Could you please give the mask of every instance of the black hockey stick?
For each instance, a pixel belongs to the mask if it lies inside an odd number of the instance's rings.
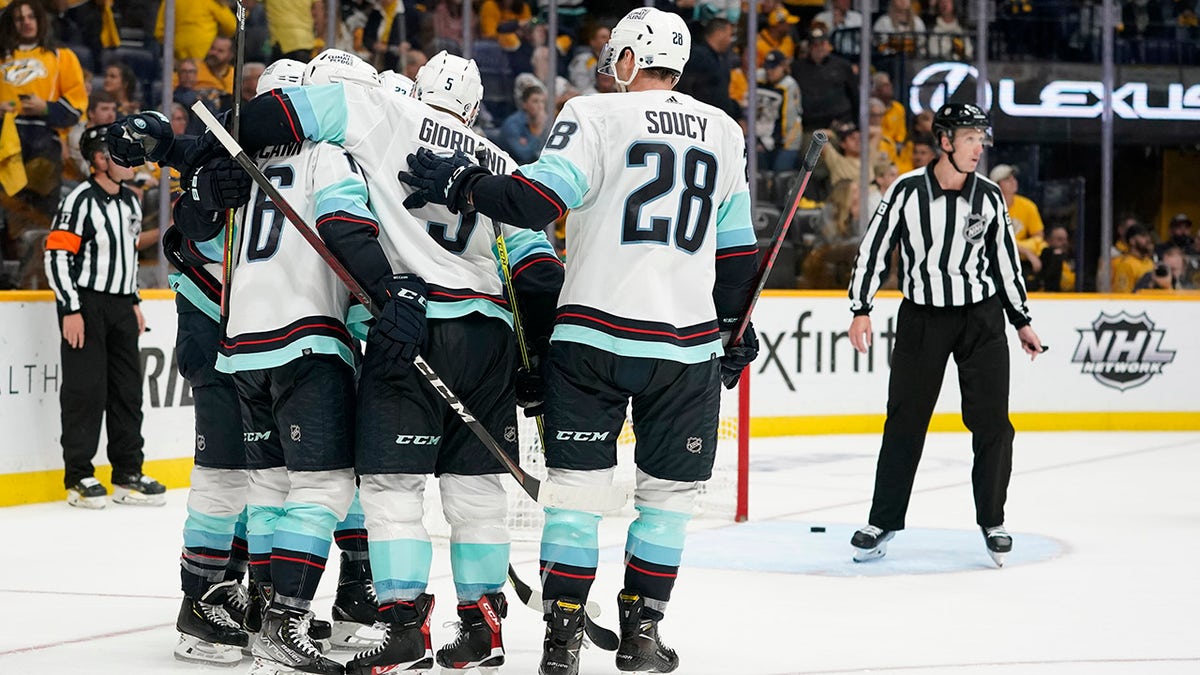
[[[497,442],[442,380],[422,356],[417,355],[413,363],[422,374],[490,452],[496,457],[530,497],[544,506],[596,512],[605,512],[619,509],[628,501],[628,491],[609,486],[588,488],[560,485],[550,482],[543,482],[525,472],[503,450]],[[192,109],[230,154],[300,233],[348,289],[373,316],[378,317],[379,309],[359,283],[332,253],[319,236],[292,207],[240,146],[199,100]]]
[[[773,235],[771,247],[767,256],[760,265],[754,291],[749,300],[747,307],[729,341],[727,347],[739,344],[751,320],[751,315],[766,284],[791,223],[816,164],[828,139],[827,135],[819,129],[813,135],[801,166],[803,174],[796,180],[786,203],[791,205],[786,214],[781,214]]]
[[[615,651],[619,646],[619,638],[616,633],[595,623],[591,617],[600,615],[600,605],[594,601],[589,600],[585,605],[584,627],[586,636],[597,647],[607,651]],[[524,604],[540,613],[544,613],[543,601],[541,592],[533,589],[518,577],[511,563],[508,568],[508,579],[518,597]]]
[[[231,135],[233,139],[237,139],[239,130],[241,105],[241,90],[244,80],[245,37],[246,27],[245,23],[246,17],[245,7],[242,0],[237,0],[236,21],[236,43],[232,108],[230,117],[232,126]],[[229,309],[229,294],[231,286],[234,263],[233,259],[235,246],[240,242],[235,231],[236,225],[235,209],[228,209],[226,215],[226,224],[222,263],[222,281],[220,303],[220,312],[223,334]]]

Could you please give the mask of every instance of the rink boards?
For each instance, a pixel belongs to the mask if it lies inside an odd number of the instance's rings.
[[[1200,430],[1200,400],[1194,395],[1200,367],[1200,295],[1035,295],[1030,303],[1036,331],[1050,349],[1033,363],[1019,349],[1014,331],[1009,331],[1012,380],[1011,417],[1017,430]],[[900,299],[898,295],[880,296],[872,314],[874,341],[867,355],[856,355],[845,335],[851,317],[844,292],[768,292],[758,304],[754,318],[761,342],[760,359],[752,366],[751,433],[753,437],[840,433],[869,433],[881,430],[886,406],[889,356]],[[0,491],[0,506],[62,499],[58,392],[62,379],[53,296],[47,292],[0,292]],[[141,338],[146,471],[173,488],[187,485],[194,445],[191,391],[174,366],[175,314],[171,291],[144,291],[142,307],[150,331]],[[936,431],[962,431],[956,368],[950,362],[931,428]],[[103,434],[96,464],[105,463]],[[107,467],[98,467],[97,477],[107,482]]]

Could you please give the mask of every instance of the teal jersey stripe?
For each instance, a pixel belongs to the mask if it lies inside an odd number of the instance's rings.
[[[283,549],[320,556],[327,559],[332,542],[331,539],[318,537],[277,529],[274,535],[273,544],[273,549]]]
[[[469,299],[446,302],[429,300],[427,304],[426,317],[432,319],[450,319],[464,317],[476,311],[485,316],[501,319],[506,322],[511,329],[513,324],[511,313],[488,300],[478,299]]]
[[[355,364],[353,352],[341,341],[331,337],[318,335],[311,335],[296,340],[281,348],[260,353],[227,355],[218,353],[215,367],[219,372],[230,373],[251,370],[259,370],[281,366],[301,357],[311,354],[337,355],[353,368]]]
[[[176,272],[169,275],[168,280],[171,288],[182,295],[194,306],[215,322],[219,322],[220,318],[218,305],[210,300],[206,294],[190,279],[181,273]]]
[[[325,141],[337,144],[343,144],[348,120],[348,113],[343,84],[333,84],[302,87],[288,87],[283,90],[290,100],[298,116],[305,137],[314,141]]]
[[[362,180],[348,177],[334,184],[318,190],[315,195],[316,213],[320,215],[340,211],[344,211],[370,220],[374,222],[376,218],[366,207],[369,197],[366,185]]]
[[[540,549],[542,559],[580,567],[596,567],[598,563],[598,529],[600,516],[586,512],[553,508],[545,508],[545,522]]]
[[[535,180],[551,189],[568,208],[578,208],[582,203],[589,189],[586,175],[571,162],[560,155],[552,154],[544,154],[535,162],[519,167],[520,174],[531,180]]]
[[[222,228],[220,232],[212,238],[206,241],[194,243],[196,249],[206,258],[211,261],[216,262],[224,261],[224,246],[225,228]]]
[[[755,242],[749,192],[743,191],[734,194],[718,208],[717,217],[718,248],[723,248]],[[748,231],[749,237],[749,242],[737,242],[731,239],[723,239],[722,235],[729,237],[745,237]]]
[[[553,247],[545,236],[539,232],[524,229],[505,235],[505,242],[511,267],[516,268],[521,260],[538,253],[546,253],[557,258],[557,254]]]
[[[428,580],[415,580],[381,579],[376,576],[373,582],[380,605],[397,601],[412,601],[427,590]],[[373,565],[375,559],[372,555],[371,560]]]
[[[687,513],[665,510],[643,505],[636,505],[635,509],[639,512],[639,516],[630,526],[629,530],[630,536],[635,536],[642,541],[659,546],[680,549],[684,547],[687,523],[691,520],[691,515]]]
[[[189,514],[184,526],[184,546],[189,548],[200,547],[219,549],[229,549],[234,535],[234,526],[237,520],[236,516],[228,517],[212,516],[199,513],[189,509]]]
[[[687,364],[702,363],[717,357],[723,353],[719,337],[714,337],[713,341],[689,347],[681,347],[677,345],[657,342],[633,340],[615,337],[594,329],[583,326],[569,325],[556,325],[552,335],[552,341],[560,341],[581,343],[622,356],[668,360]]]
[[[361,503],[358,491],[356,490],[355,495],[349,508],[345,519],[336,526],[335,531],[346,529],[365,529],[365,515]]]
[[[274,533],[277,522],[284,514],[284,508],[273,506],[249,504],[247,508],[247,538],[268,537],[268,543],[267,549],[269,552],[269,538]]]
[[[460,603],[474,603],[481,597],[486,594],[491,594],[499,592],[503,589],[504,581],[497,584],[488,584],[480,583],[476,584],[455,582],[455,586],[457,598]]]
[[[272,549],[273,534],[265,534],[261,535],[247,535],[248,552],[251,554],[262,555],[266,555],[270,553]]]
[[[369,328],[366,324],[372,320],[372,318],[368,310],[360,304],[353,304],[348,308],[346,319],[346,326],[352,337],[360,341],[366,341]]]

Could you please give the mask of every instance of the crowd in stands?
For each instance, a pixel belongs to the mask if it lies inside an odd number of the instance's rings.
[[[613,78],[596,74],[597,61],[616,19],[643,0],[559,0],[556,36],[550,36],[546,0],[464,0],[421,0],[247,0],[242,91],[234,91],[236,17],[234,0],[175,0],[173,28],[167,28],[164,0],[0,0],[0,111],[5,115],[0,141],[0,200],[4,221],[0,285],[39,286],[40,246],[64,190],[87,178],[88,167],[77,149],[82,130],[146,109],[161,108],[163,86],[170,87],[169,119],[176,133],[199,133],[203,127],[190,109],[199,100],[214,113],[230,108],[236,96],[249,99],[265,66],[282,56],[305,61],[328,45],[357,53],[378,66],[414,77],[429,56],[443,50],[476,58],[484,83],[484,102],[475,126],[522,163],[536,159],[552,127],[553,115],[570,97],[614,91]],[[974,59],[977,3],[972,0],[878,0],[866,20],[853,0],[655,0],[656,7],[680,13],[693,29],[691,58],[677,88],[729,113],[754,135],[758,218],[771,220],[798,171],[801,151],[817,129],[832,137],[802,205],[807,223],[798,228],[794,286],[813,288],[845,287],[853,260],[852,245],[866,227],[859,206],[861,166],[869,167],[868,202],[873,207],[896,176],[929,163],[935,156],[931,112],[911,116],[903,103],[904,58]],[[996,0],[992,17],[993,48],[1007,59],[1093,57],[1097,25],[1094,0]],[[1124,61],[1186,63],[1183,45],[1200,45],[1195,0],[1123,0],[1118,37]],[[1027,228],[1038,241],[1024,252],[1029,280],[1048,290],[1075,288],[1070,269],[1036,280],[1048,266],[1058,270],[1075,259],[1049,243],[1060,235],[1038,219]],[[869,128],[858,129],[860,28],[869,19],[873,30]],[[1015,170],[1005,194],[1015,212],[1034,204],[1016,192]],[[171,37],[175,71],[163,77],[163,43]],[[747,36],[747,7],[756,5],[758,35]],[[152,200],[158,175],[146,171],[139,180]],[[1064,264],[1045,264],[1045,251],[1059,251]],[[328,26],[328,2],[337,2],[335,26]],[[749,64],[751,38],[757,46],[757,63]],[[749,100],[751,76],[756,84],[756,100]],[[157,209],[145,208],[149,222]],[[29,68],[28,78],[13,75]]]

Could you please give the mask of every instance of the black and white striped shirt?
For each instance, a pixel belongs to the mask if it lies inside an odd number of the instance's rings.
[[[78,186],[62,200],[46,245],[45,262],[47,277],[58,301],[60,314],[80,311],[79,289],[84,289],[116,295],[136,295],[138,290],[136,243],[142,227],[142,212],[140,200],[135,192],[123,186],[116,195],[110,195],[90,178]]]
[[[917,304],[941,307],[959,307],[977,303],[999,293],[1011,323],[1018,328],[1031,322],[1026,305],[1027,298],[1012,226],[999,186],[976,173],[969,174],[961,191],[942,190],[931,170],[932,165],[903,174],[891,185],[876,210],[861,242],[848,294],[854,315],[869,314],[873,298],[887,276],[893,248],[899,248],[898,282],[904,297]]]

